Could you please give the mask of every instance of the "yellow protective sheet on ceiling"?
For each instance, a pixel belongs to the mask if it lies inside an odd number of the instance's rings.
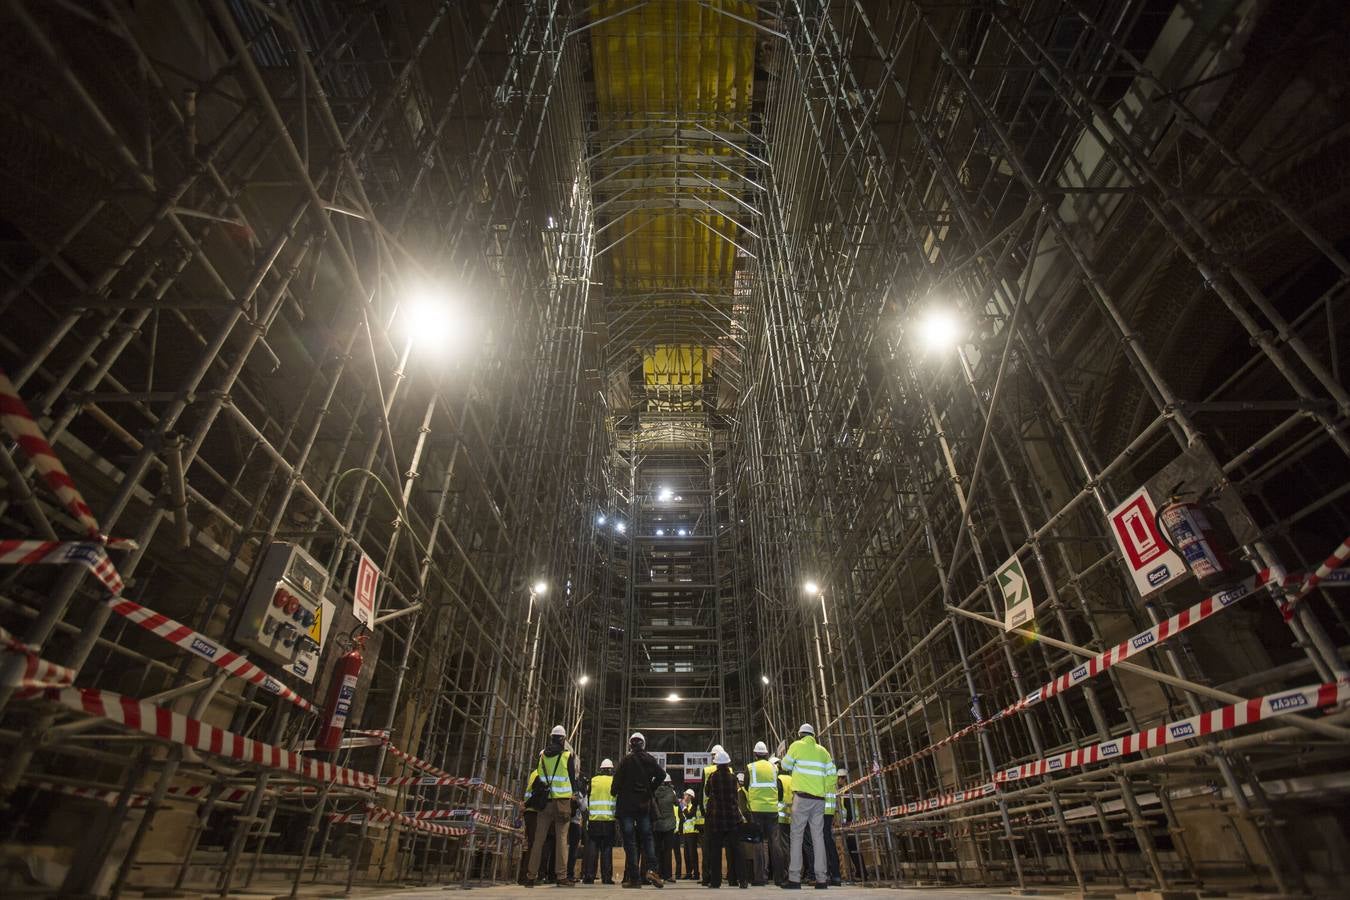
[[[753,26],[723,13],[754,20],[755,5],[741,0],[712,0],[706,5],[690,0],[652,0],[639,8],[639,0],[603,0],[590,9],[591,20],[600,22],[590,33],[595,86],[597,139],[604,152],[598,175],[614,173],[608,188],[621,195],[601,217],[608,226],[601,244],[619,241],[605,257],[610,298],[615,305],[637,301],[658,321],[663,309],[700,306],[698,296],[731,298],[734,287],[738,230],[734,220],[704,204],[718,205],[744,193],[734,170],[745,165],[739,150],[717,136],[738,140],[749,132],[757,35]],[[655,354],[643,354],[650,382]]]
[[[705,352],[703,347],[680,346],[658,346],[643,355],[644,382],[649,386],[694,386],[702,384],[704,372]]]

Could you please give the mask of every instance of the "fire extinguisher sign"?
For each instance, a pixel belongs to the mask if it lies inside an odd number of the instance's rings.
[[[353,614],[367,628],[373,630],[375,614],[375,601],[380,571],[366,554],[362,553],[358,568],[353,598]]]
[[[1155,524],[1156,508],[1146,488],[1142,486],[1108,515],[1111,529],[1140,596],[1146,597],[1188,574],[1184,562],[1164,541]]]

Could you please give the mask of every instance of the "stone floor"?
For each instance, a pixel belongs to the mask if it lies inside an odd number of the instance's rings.
[[[701,897],[720,897],[724,900],[785,900],[789,897],[809,897],[820,896],[826,900],[877,900],[881,894],[902,893],[907,896],[896,900],[919,900],[930,897],[946,900],[1006,900],[1014,895],[993,891],[975,891],[955,889],[887,889],[844,886],[818,892],[808,887],[799,893],[790,893],[774,887],[752,887],[744,890],[724,887],[716,894],[710,894],[710,890],[692,882],[677,882],[660,889],[647,886],[641,889],[647,900],[695,900]],[[577,900],[630,900],[637,892],[616,887],[596,884],[564,889],[545,884],[529,889],[516,886],[500,886],[472,889],[473,894],[486,900],[544,900],[552,896],[573,897]],[[445,900],[446,890],[403,890],[385,895],[371,894],[363,896],[362,900],[380,897],[389,900]]]

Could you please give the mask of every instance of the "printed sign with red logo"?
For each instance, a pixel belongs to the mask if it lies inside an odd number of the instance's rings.
[[[1156,509],[1146,487],[1141,487],[1108,515],[1111,529],[1141,597],[1146,597],[1186,575],[1187,570],[1183,561],[1164,541],[1155,524]]]
[[[380,571],[369,557],[363,553],[358,568],[353,599],[354,607],[353,612],[356,618],[369,629],[373,630],[375,613],[375,600]]]

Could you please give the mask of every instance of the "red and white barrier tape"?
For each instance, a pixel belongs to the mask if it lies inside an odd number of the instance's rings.
[[[413,830],[441,836],[465,836],[475,830],[471,827],[456,827],[439,825],[381,807],[371,805],[367,805],[365,813],[332,813],[327,816],[331,822],[359,824],[367,819],[371,822],[398,822]]]
[[[1292,618],[1294,605],[1317,588],[1321,582],[1330,577],[1332,573],[1341,567],[1350,556],[1350,537],[1347,537],[1304,581],[1303,585],[1295,594],[1284,601],[1281,606],[1281,610],[1287,620]]]
[[[237,677],[258,685],[309,712],[315,712],[311,703],[240,655],[226,649],[214,641],[175,621],[122,598],[123,581],[104,548],[127,549],[135,547],[134,542],[123,539],[106,540],[95,517],[7,375],[0,369],[0,424],[21,446],[49,487],[92,540],[80,542],[0,541],[0,564],[30,565],[34,564],[77,563],[84,565],[109,591],[111,598],[108,602],[114,611],[174,644]]]
[[[36,650],[18,639],[4,628],[0,626],[0,655],[12,655],[24,657],[24,667],[7,687],[15,688],[19,696],[27,696],[46,689],[67,687],[73,684],[76,673],[73,669],[42,659]]]
[[[159,637],[225,671],[232,676],[257,685],[308,712],[318,713],[313,704],[261,669],[244,655],[229,650],[212,639],[168,617],[121,597],[114,597],[106,601],[113,611]]]
[[[39,428],[34,418],[5,372],[0,368],[0,426],[9,433],[23,450],[48,486],[89,537],[96,539],[101,538],[101,529],[90,508],[84,500],[53,448]]]
[[[481,787],[485,793],[496,796],[518,805],[518,801],[511,795],[477,777],[453,776],[425,761],[402,750],[395,745],[388,733],[383,731],[352,729],[347,732],[352,736],[378,740],[383,743],[390,754],[412,768],[428,774],[421,776],[380,777],[380,784],[394,786],[450,786]]]
[[[1233,588],[1213,595],[1102,652],[1049,681],[990,716],[973,723],[901,759],[865,775],[846,785],[843,790],[851,790],[886,773],[906,767],[961,739],[986,728],[1099,675],[1108,669],[1167,640],[1249,596],[1272,576],[1268,569],[1254,574]]]
[[[289,773],[314,782],[372,790],[377,786],[374,775],[303,757],[297,753],[224,730],[146,701],[140,701],[107,691],[73,688],[45,691],[44,697],[74,710],[109,720],[132,730],[240,762]]]
[[[94,541],[76,541],[72,542],[0,539],[0,564],[22,566],[44,564],[82,564],[114,595],[120,594],[124,587],[123,581],[106,553],[102,544]],[[118,541],[119,548],[134,547],[135,543],[131,541]]]
[[[313,704],[251,662],[246,656],[229,650],[214,640],[170,618],[120,596],[123,585],[103,546],[94,542],[63,542],[0,540],[0,564],[26,565],[76,563],[84,566],[113,594],[105,602],[112,611],[183,650],[196,656],[236,677],[257,685],[308,712],[316,712]]]
[[[1042,759],[1007,767],[998,772],[993,781],[960,790],[954,790],[890,808],[884,816],[849,825],[844,828],[857,828],[886,819],[903,818],[989,797],[997,793],[1002,784],[1104,762],[1112,761],[1165,745],[1190,741],[1258,722],[1350,701],[1350,680],[1306,686],[1247,700],[1129,735]]]
[[[1252,595],[1265,584],[1274,583],[1288,589],[1298,588],[1300,598],[1350,556],[1350,538],[1347,538],[1313,574],[1286,576],[1281,569],[1267,568],[1255,573],[1233,587],[1215,594],[1079,664],[990,716],[969,725],[903,758],[862,776],[845,786],[843,790],[851,790],[886,773],[906,767],[959,740],[986,728],[1099,675],[1114,666],[1146,651]]]

